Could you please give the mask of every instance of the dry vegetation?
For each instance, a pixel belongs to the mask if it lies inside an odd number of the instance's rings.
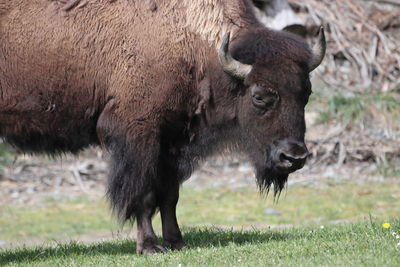
[[[314,86],[314,92],[319,95],[314,96],[315,103],[309,107],[309,111],[314,111],[319,114],[313,124],[323,124],[323,130],[315,131],[311,126],[311,137],[308,142],[313,154],[312,164],[329,165],[341,168],[346,163],[351,166],[363,163],[371,164],[377,166],[377,170],[385,177],[399,176],[400,139],[400,5],[398,1],[364,0],[315,0],[299,1],[289,0],[290,5],[303,20],[309,36],[313,36],[320,25],[325,26],[328,43],[327,55],[322,65],[316,72],[317,80],[321,80],[325,83]]]
[[[290,0],[291,5],[304,19],[306,26],[312,34],[319,25],[324,25],[327,33],[328,45],[328,55],[319,71],[320,77],[330,85],[347,90],[352,90],[358,92],[369,90],[384,92],[400,89],[400,48],[399,44],[400,36],[400,6],[398,2],[392,1],[339,0],[338,1],[320,0],[294,1]]]

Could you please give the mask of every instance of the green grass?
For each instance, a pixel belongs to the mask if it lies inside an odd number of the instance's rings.
[[[0,265],[13,266],[24,266],[28,265],[41,266],[397,266],[400,261],[400,251],[396,246],[396,239],[391,235],[392,231],[400,232],[400,220],[393,220],[391,229],[383,229],[380,222],[369,221],[354,224],[329,226],[323,229],[317,228],[295,228],[280,230],[260,230],[242,231],[220,230],[213,228],[204,229],[188,228],[183,234],[190,248],[180,252],[170,252],[166,254],[145,256],[134,254],[135,243],[131,240],[123,240],[93,244],[81,244],[73,243],[51,247],[20,248],[0,251]]]
[[[218,226],[234,227],[238,229],[245,227],[290,224],[298,226],[329,224],[334,220],[361,220],[371,217],[383,220],[399,217],[400,211],[400,183],[387,183],[333,184],[324,184],[317,187],[313,186],[293,186],[283,193],[278,203],[274,203],[271,195],[266,199],[260,196],[255,188],[243,188],[235,190],[220,188],[197,191],[189,188],[183,188],[178,208],[178,219],[182,227]],[[106,203],[104,199],[92,200],[83,198],[73,201],[59,201],[49,200],[41,207],[30,207],[10,205],[0,205],[0,240],[9,242],[17,240],[21,241],[34,239],[39,241],[64,240],[70,240],[83,234],[116,232],[120,229],[111,216]],[[273,208],[279,211],[282,215],[267,215],[264,211],[268,208]],[[158,214],[154,220],[156,230],[160,233],[160,220]]]
[[[392,162],[387,162],[389,163],[378,165],[378,172],[382,175],[387,178],[390,177],[400,177],[400,169],[398,166],[400,165],[396,165]]]
[[[345,124],[352,125],[364,124],[368,121],[373,121],[373,119],[380,119],[382,115],[392,117],[395,119],[400,119],[400,95],[396,93],[371,93],[367,94],[358,94],[350,96],[345,96],[337,94],[330,97],[325,97],[326,101],[322,96],[317,94],[310,103],[316,105],[318,104],[314,98],[325,101],[325,103],[319,114],[318,123],[328,123],[334,120],[340,121]]]
[[[73,201],[55,201],[50,199],[40,207],[27,207],[20,205],[4,205],[0,206],[0,240],[10,241],[40,237],[41,240],[67,239],[91,232],[110,230],[119,228],[109,214],[105,201],[100,199],[95,201],[84,198]]]
[[[381,157],[378,162],[377,167],[378,172],[384,177],[400,177],[400,157],[396,156],[389,157],[385,156]]]
[[[178,209],[178,218],[183,229],[185,241],[189,244],[189,249],[179,252],[170,252],[164,255],[142,256],[134,253],[136,244],[133,239],[118,239],[100,243],[84,244],[71,241],[84,234],[95,234],[120,229],[111,217],[104,199],[93,200],[84,198],[73,201],[57,201],[49,199],[39,208],[5,205],[0,206],[0,239],[6,241],[41,240],[42,246],[32,247],[21,246],[10,249],[0,249],[0,266],[175,266],[223,266],[350,266],[395,266],[400,260],[400,250],[396,248],[396,238],[391,235],[392,231],[400,232],[400,183],[355,183],[323,184],[311,186],[293,186],[284,193],[278,203],[274,203],[272,197],[262,198],[255,189],[245,188],[234,190],[219,188],[199,191],[188,188],[183,188]],[[332,220],[348,219],[358,221],[351,224],[332,224]],[[281,215],[265,215],[264,210],[271,207],[280,211]],[[268,229],[268,225],[280,225],[292,224],[288,228]],[[382,229],[383,221],[389,221],[392,225],[390,229]],[[160,231],[159,215],[155,219],[155,225],[159,235]]]
[[[346,219],[361,219],[370,215],[378,217],[393,217],[400,214],[400,196],[396,195],[400,190],[400,183],[367,183],[363,184],[326,184],[321,187],[305,186],[292,187],[282,195],[278,203],[273,203],[272,198],[264,199],[254,190],[247,189],[231,190],[224,189],[216,190],[215,189],[196,192],[186,192],[190,195],[183,195],[178,214],[183,225],[199,225],[206,223],[219,225],[242,226],[248,226],[260,224],[286,224],[305,225],[327,221]],[[278,210],[283,214],[279,216],[264,215],[265,208],[273,208]]]

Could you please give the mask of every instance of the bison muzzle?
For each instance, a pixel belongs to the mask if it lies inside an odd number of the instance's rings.
[[[308,154],[304,141],[305,128],[304,108],[311,93],[309,73],[320,64],[324,56],[326,46],[323,30],[314,48],[310,49],[305,41],[289,33],[273,31],[262,26],[251,12],[249,0],[156,0],[156,8],[149,8],[148,1],[122,0],[88,0],[65,9],[69,1],[20,0],[16,1],[0,0],[0,137],[24,152],[53,154],[68,152],[76,153],[91,145],[99,145],[110,152],[112,162],[106,191],[112,208],[121,221],[136,219],[138,231],[137,240],[137,252],[142,253],[164,252],[165,248],[180,249],[185,246],[176,218],[176,210],[180,184],[188,178],[201,161],[211,154],[230,150],[245,153],[254,166],[258,185],[263,190],[269,190],[272,186],[277,194],[283,189],[290,173],[302,167]],[[164,245],[158,244],[150,221],[157,209],[161,212]]]

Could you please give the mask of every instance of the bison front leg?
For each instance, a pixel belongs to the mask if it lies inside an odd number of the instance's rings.
[[[185,244],[182,237],[181,231],[180,231],[176,216],[176,207],[178,202],[179,196],[179,185],[178,181],[169,181],[168,184],[166,182],[158,194],[160,213],[161,215],[164,244],[167,247],[175,250],[179,250],[185,247]]]
[[[147,254],[165,252],[165,249],[157,243],[157,239],[152,226],[152,219],[157,207],[156,185],[158,180],[159,139],[156,124],[149,120],[145,123],[141,121],[129,123],[122,119],[116,107],[117,105],[110,101],[103,111],[98,121],[97,130],[99,141],[111,154],[111,168],[107,188],[107,196],[114,211],[122,222],[136,219],[138,232],[137,233],[137,252]]]

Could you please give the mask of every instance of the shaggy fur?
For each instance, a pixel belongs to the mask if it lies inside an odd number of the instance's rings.
[[[107,193],[113,208],[121,220],[138,219],[138,251],[145,253],[159,252],[163,249],[157,244],[151,226],[151,218],[156,208],[160,208],[163,224],[164,242],[175,248],[181,248],[183,243],[175,215],[179,184],[188,178],[200,160],[211,154],[229,149],[238,150],[248,155],[257,170],[257,180],[262,190],[268,190],[272,184],[279,193],[287,179],[287,174],[275,169],[273,156],[278,148],[273,145],[276,140],[291,140],[304,141],[304,108],[311,90],[307,68],[311,55],[305,42],[289,34],[272,31],[261,27],[252,14],[249,0],[153,0],[149,1],[127,0],[89,0],[81,7],[77,6],[64,10],[69,1],[27,0],[0,0],[0,136],[23,151],[55,154],[66,151],[76,153],[90,145],[101,145],[111,153],[112,161]],[[219,63],[216,49],[227,31],[232,33],[231,53],[243,63],[254,65],[252,71],[243,82],[226,74]],[[262,110],[254,106],[249,91],[252,85],[274,90],[281,98],[273,108]]]

